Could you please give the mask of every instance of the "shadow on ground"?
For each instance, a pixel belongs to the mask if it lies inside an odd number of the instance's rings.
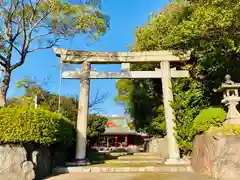
[[[97,164],[103,164],[106,162],[104,161],[110,160],[114,160],[118,159],[119,156],[122,156],[133,155],[133,152],[122,152],[124,151],[119,152],[115,151],[117,152],[106,153],[108,152],[99,152],[91,150],[87,152],[87,158],[92,165]]]

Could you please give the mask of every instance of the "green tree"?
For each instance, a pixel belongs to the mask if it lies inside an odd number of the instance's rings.
[[[108,27],[108,18],[99,10],[99,1],[85,1],[77,3],[70,3],[73,1],[47,0],[0,0],[0,19],[1,23],[0,30],[0,65],[5,68],[5,73],[0,94],[0,106],[4,106],[6,102],[6,96],[12,72],[19,67],[23,65],[29,53],[54,47],[62,39],[70,38],[80,34],[84,34],[95,39],[104,34]],[[13,58],[14,54],[18,55]]]
[[[177,130],[177,136],[182,152],[186,153],[191,151],[191,142],[193,137],[191,132],[194,120],[201,110],[212,105],[220,105],[221,98],[219,93],[215,93],[213,89],[218,88],[223,80],[226,73],[230,74],[235,81],[239,81],[240,74],[238,70],[240,66],[239,40],[240,36],[240,16],[239,12],[240,8],[240,2],[236,0],[231,1],[225,0],[176,0],[167,4],[165,8],[158,13],[152,16],[144,26],[136,28],[135,42],[131,51],[169,50],[192,51],[190,61],[185,64],[172,64],[172,67],[190,70],[191,78],[172,79],[174,96],[174,103],[172,104],[175,110]],[[148,127],[149,121],[146,121],[146,115],[151,110],[147,110],[144,117],[143,112],[144,107],[152,106],[151,97],[147,94],[151,91],[156,94],[156,100],[162,105],[161,91],[159,87],[162,83],[158,80],[143,80],[139,81],[131,81],[132,85],[128,88],[131,90],[127,99],[127,108],[133,117],[140,114],[145,120],[138,119],[139,123]],[[164,113],[160,110],[159,105],[153,105],[152,112],[157,112],[157,116],[153,115],[151,121],[152,124],[157,118],[162,123]],[[146,69],[150,70],[150,64],[139,64],[130,66],[132,70]],[[145,95],[136,95],[143,83],[147,83],[151,86],[144,86]],[[133,102],[140,102],[142,98],[146,103],[139,103],[138,109],[133,106]],[[154,133],[160,132],[163,130],[156,127]],[[124,88],[118,87],[119,91]],[[155,64],[154,67],[159,67]],[[159,127],[164,126],[155,125]]]
[[[108,120],[107,118],[102,116],[96,115],[89,115],[88,125],[89,127],[87,132],[87,136],[90,137],[97,137],[99,133],[101,133],[105,132],[105,126]]]
[[[91,147],[97,142],[99,134],[104,133],[105,131],[105,127],[108,120],[107,118],[102,116],[96,115],[89,115],[88,120],[87,139],[88,137],[88,146]]]
[[[162,102],[162,94],[157,92],[161,92],[161,80],[152,79],[144,80],[126,80],[124,79],[117,81],[116,85],[118,94],[115,98],[116,102],[121,102],[125,105],[126,111],[133,119],[133,124],[136,130],[142,132],[146,132],[150,134],[155,135],[156,131],[153,129],[155,128],[152,123],[152,119],[156,119],[155,123],[161,121],[159,120],[163,118],[157,118],[159,113],[158,112],[158,108]],[[146,71],[144,70],[150,71],[154,70],[157,66],[159,69],[159,65],[155,64],[135,64],[131,66],[131,70]],[[162,131],[157,133],[159,135],[164,135],[165,127],[160,126],[164,128]]]

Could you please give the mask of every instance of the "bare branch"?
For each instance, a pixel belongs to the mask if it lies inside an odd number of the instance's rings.
[[[99,89],[98,88],[93,99],[89,104],[89,106],[88,106],[91,112],[92,111],[101,110],[101,108],[97,108],[96,106],[100,104],[104,103],[104,101],[111,95],[108,93],[101,93]],[[79,99],[79,95],[76,95],[75,93],[74,98],[77,102]]]
[[[43,79],[44,80],[40,83],[40,87],[42,87],[46,90],[48,89],[46,88],[49,84],[49,82],[51,78],[52,77],[48,76],[47,77]]]
[[[50,31],[50,32],[38,35],[32,38],[30,41],[31,42],[41,37],[44,37],[52,34],[54,33]]]
[[[89,108],[90,109],[92,109],[97,105],[104,103],[104,101],[111,95],[108,93],[101,93],[99,89],[97,89],[94,99],[93,99],[91,103],[90,101]]]
[[[28,50],[27,53],[31,53],[35,51],[47,49],[51,48],[55,46],[56,46],[57,42],[61,39],[63,38],[56,38],[53,43],[49,44],[48,46],[35,48],[31,50]]]

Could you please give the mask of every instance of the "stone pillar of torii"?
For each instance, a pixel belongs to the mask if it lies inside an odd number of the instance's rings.
[[[189,72],[186,70],[176,70],[176,68],[170,69],[170,62],[184,62],[189,60],[190,54],[178,54],[168,51],[131,52],[98,52],[76,51],[68,50],[59,48],[55,48],[54,51],[58,57],[61,57],[62,63],[82,64],[82,70],[70,71],[63,72],[62,77],[65,79],[80,79],[80,91],[76,132],[77,130],[76,153],[76,162],[82,163],[85,162],[86,156],[87,128],[88,110],[90,83],[90,79],[140,79],[162,78],[162,84],[166,125],[168,148],[168,158],[165,164],[176,164],[183,163],[180,158],[179,148],[175,136],[175,125],[174,120],[175,118],[173,110],[171,106],[171,102],[173,98],[171,78],[189,77]],[[91,70],[91,64],[122,64],[122,72],[97,72]],[[155,71],[130,71],[130,63],[160,63],[160,69],[155,68]]]

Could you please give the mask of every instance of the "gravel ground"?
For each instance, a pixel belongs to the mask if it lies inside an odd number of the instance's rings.
[[[155,180],[193,180],[210,180],[209,178],[195,174],[191,173],[71,173],[67,174],[64,174],[55,176],[45,179],[46,180],[95,180],[97,179],[102,180],[144,180],[148,179]]]

